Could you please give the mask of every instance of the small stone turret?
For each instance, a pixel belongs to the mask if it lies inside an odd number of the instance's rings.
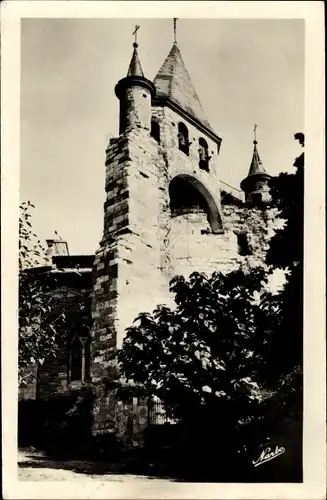
[[[245,200],[247,204],[255,205],[259,205],[267,203],[270,201],[269,185],[269,181],[271,177],[269,174],[267,174],[260,159],[259,154],[257,148],[257,142],[256,137],[253,142],[254,146],[252,161],[250,167],[248,175],[241,183],[241,188],[245,193]]]
[[[151,126],[151,104],[152,98],[155,94],[155,86],[151,81],[145,78],[142,69],[137,50],[138,45],[135,41],[133,45],[134,49],[127,76],[120,80],[115,87],[115,93],[120,101],[120,115],[119,134],[123,133],[130,127],[150,130]]]

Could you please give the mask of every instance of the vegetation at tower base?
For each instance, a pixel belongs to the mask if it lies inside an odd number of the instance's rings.
[[[149,395],[156,395],[163,403],[168,413],[178,422],[179,450],[174,449],[174,455],[192,471],[203,468],[207,474],[217,477],[217,466],[223,480],[302,481],[302,345],[303,325],[302,321],[303,237],[303,182],[304,154],[295,160],[296,174],[282,174],[271,182],[272,203],[270,207],[278,210],[286,221],[284,227],[276,232],[267,249],[266,265],[253,268],[250,272],[241,269],[225,275],[216,272],[210,277],[195,272],[188,279],[178,276],[171,281],[171,291],[175,294],[176,310],[160,306],[151,314],[142,312],[128,331],[118,358],[125,378],[143,386]],[[270,466],[253,470],[254,446],[278,440],[277,444],[286,448],[287,452]],[[267,286],[269,273],[276,268],[288,271],[285,287],[277,293],[272,293]],[[220,458],[214,461],[208,457],[219,450]],[[237,464],[243,472],[238,477],[235,471]],[[304,143],[303,134],[296,134],[299,139]]]
[[[23,384],[29,373],[30,367],[42,365],[45,359],[53,358],[56,354],[58,349],[58,328],[66,318],[62,313],[54,310],[51,294],[54,285],[53,278],[48,275],[38,279],[34,269],[43,263],[45,256],[45,250],[32,229],[30,209],[35,207],[29,201],[22,203],[20,207],[19,230],[19,347],[18,351],[19,383]]]
[[[149,394],[157,396],[163,403],[167,411],[180,425],[180,451],[183,455],[182,462],[189,458],[192,462],[188,466],[204,467],[207,475],[209,467],[217,468],[217,462],[212,462],[209,451],[223,450],[224,460],[219,464],[220,472],[226,481],[226,476],[231,470],[231,465],[244,459],[243,470],[249,450],[258,439],[268,439],[267,428],[260,428],[265,412],[264,396],[272,391],[274,386],[269,384],[265,375],[271,368],[271,359],[269,355],[270,339],[274,333],[275,319],[275,301],[270,292],[264,289],[265,273],[263,269],[258,268],[247,274],[240,270],[234,271],[226,275],[215,273],[209,278],[199,273],[193,273],[188,280],[182,277],[173,278],[170,290],[175,294],[176,310],[161,306],[151,314],[141,314],[129,329],[119,356],[126,378],[144,386]]]

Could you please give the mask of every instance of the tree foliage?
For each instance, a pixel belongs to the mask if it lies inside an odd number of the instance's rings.
[[[239,411],[234,413],[236,420],[249,417],[260,400],[263,378],[263,374],[267,369],[266,361],[269,347],[274,312],[274,298],[267,291],[261,292],[265,278],[264,271],[258,268],[250,274],[244,274],[240,269],[228,274],[214,273],[210,279],[199,273],[193,273],[188,280],[180,276],[171,281],[171,291],[175,294],[176,310],[161,306],[151,314],[141,314],[128,332],[119,355],[126,377],[146,387],[149,393],[158,396],[176,419],[187,419],[194,414],[195,409],[220,405],[231,408],[238,404]]]
[[[292,269],[298,265],[302,266],[303,258],[303,223],[304,201],[304,152],[295,161],[293,165],[295,169],[295,173],[282,173],[278,176],[271,179],[270,186],[270,191],[272,198],[272,206],[276,207],[280,212],[280,217],[286,221],[285,225],[277,231],[271,240],[267,256],[267,263],[276,267]],[[302,147],[304,147],[304,135],[300,133],[296,133],[294,138],[299,141]]]
[[[54,285],[54,280],[49,274],[41,273],[41,264],[44,265],[45,251],[40,241],[32,229],[30,209],[35,207],[29,202],[23,202],[20,207],[19,232],[19,347],[18,352],[19,382],[23,383],[27,368],[44,363],[44,358],[55,357],[57,350],[57,334],[58,328],[65,319],[63,313],[55,311],[51,292]]]
[[[304,152],[295,159],[294,165],[295,172],[290,174],[283,173],[273,179],[270,186],[273,206],[277,207],[281,216],[286,222],[284,226],[276,232],[271,241],[267,256],[267,263],[274,267],[278,267],[289,271],[286,283],[278,298],[280,305],[280,326],[274,340],[274,352],[282,373],[290,372],[295,367],[301,367],[303,359],[303,264],[304,230]],[[305,136],[301,133],[297,133],[294,137],[303,148],[305,144]]]

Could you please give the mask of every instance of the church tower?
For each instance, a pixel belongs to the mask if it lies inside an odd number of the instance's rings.
[[[256,132],[256,124],[254,130],[255,137],[253,142],[254,146],[252,159],[248,175],[241,183],[241,188],[245,193],[245,200],[247,204],[256,206],[268,203],[270,201],[269,186],[269,181],[271,177],[266,171],[260,159],[257,147]]]
[[[151,312],[160,304],[172,305],[172,297],[169,291],[169,282],[176,275],[188,276],[194,271],[211,273],[216,270],[230,270],[242,259],[238,252],[237,235],[231,230],[224,227],[220,200],[219,157],[221,139],[212,128],[206,117],[185,65],[175,37],[173,45],[152,83],[144,76],[135,40],[131,62],[126,76],[117,83],[115,90],[120,105],[119,136],[110,140],[106,153],[106,168],[103,236],[95,256],[94,266],[92,352],[91,371],[92,381],[100,387],[103,380],[114,380],[119,377],[115,359],[117,348],[121,347],[126,330],[141,312]],[[98,394],[95,410],[95,430],[100,431],[115,426],[109,393]]]

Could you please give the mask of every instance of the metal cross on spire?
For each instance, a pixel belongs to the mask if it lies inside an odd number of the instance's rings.
[[[133,34],[135,37],[134,46],[137,46],[137,32],[140,27],[141,26],[136,25]]]
[[[177,18],[173,18],[174,34],[174,44],[177,44],[176,31],[176,24]]]
[[[256,134],[257,124],[254,124],[254,131],[253,129],[254,135],[254,140],[256,143]]]

